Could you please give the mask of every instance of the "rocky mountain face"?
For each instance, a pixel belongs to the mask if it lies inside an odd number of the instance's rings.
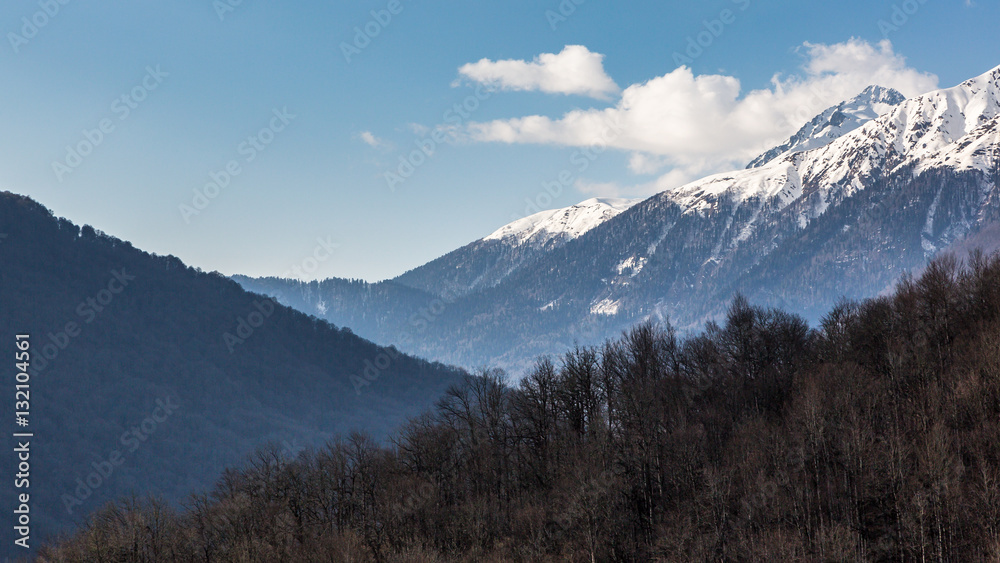
[[[667,318],[684,330],[718,317],[738,291],[754,302],[795,311],[813,320],[842,298],[856,299],[877,294],[942,250],[969,248],[968,240],[989,247],[1000,218],[998,115],[1000,111],[1000,67],[957,86],[903,101],[892,91],[875,87],[817,117],[790,141],[757,159],[749,169],[714,175],[634,204],[572,238],[545,246],[559,237],[541,237],[539,245],[504,243],[531,240],[534,221],[511,225],[484,239],[398,278],[395,283],[417,287],[431,296],[422,307],[436,312],[422,317],[388,317],[379,341],[390,343],[409,337],[406,349],[435,359],[466,365],[498,364],[517,371],[529,365],[535,355],[558,352],[575,343],[594,343],[645,317]],[[531,258],[518,261],[518,249],[531,249]]]

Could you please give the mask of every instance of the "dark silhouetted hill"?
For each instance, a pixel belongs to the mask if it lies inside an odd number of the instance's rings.
[[[249,293],[227,277],[190,268],[174,257],[152,255],[90,227],[80,228],[26,197],[0,191],[0,249],[0,348],[11,386],[3,402],[5,414],[13,407],[14,334],[30,334],[32,357],[30,427],[35,436],[31,444],[32,536],[55,532],[105,502],[129,492],[154,492],[173,502],[216,481],[225,467],[241,461],[250,451],[270,441],[290,453],[349,430],[363,429],[379,440],[408,416],[422,411],[463,374],[456,369],[409,357],[366,341],[351,332]],[[5,477],[14,475],[13,455],[4,455],[2,465]],[[13,507],[13,486],[3,486],[3,506]],[[3,420],[13,431],[12,413]],[[4,524],[5,546],[11,530]]]

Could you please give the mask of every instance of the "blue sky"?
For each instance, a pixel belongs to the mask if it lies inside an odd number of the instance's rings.
[[[0,77],[0,188],[31,196],[73,222],[89,224],[155,253],[176,255],[191,265],[228,274],[279,275],[307,266],[304,278],[357,277],[373,280],[391,277],[483,236],[537,207],[564,207],[596,195],[643,196],[740,163],[791,132],[813,114],[877,81],[911,94],[958,83],[1000,65],[1000,5],[982,0],[796,2],[755,0],[614,3],[598,0],[466,2],[266,2],[262,0],[195,0],[153,1],[7,0],[0,8]],[[211,182],[224,185],[213,198],[196,196]],[[371,32],[356,43],[357,28]],[[386,173],[408,174],[401,183]],[[403,157],[416,166],[399,168]]]

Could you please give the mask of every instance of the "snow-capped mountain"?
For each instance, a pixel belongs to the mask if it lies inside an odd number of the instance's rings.
[[[403,285],[430,292],[439,292],[443,289],[452,296],[466,295],[471,292],[495,286],[516,271],[536,261],[546,254],[581,236],[636,204],[641,200],[614,198],[592,198],[570,207],[540,212],[512,222],[483,238],[392,280]]]
[[[578,237],[636,204],[642,200],[636,199],[604,198],[592,198],[573,206],[561,209],[543,211],[508,224],[487,236],[482,240],[500,240],[516,246],[526,244],[534,246],[543,246],[554,240],[565,242]]]
[[[842,295],[861,297],[883,289],[907,269],[918,267],[935,254],[1000,219],[997,182],[1000,177],[1000,72],[999,68],[962,84],[906,100],[879,117],[821,147],[782,155],[760,167],[712,176],[650,198],[591,232],[609,254],[597,268],[605,283],[579,307],[593,314],[625,314],[636,318],[659,310],[675,318],[693,321],[714,313],[708,303],[722,304],[737,288],[759,299],[804,312],[824,310]],[[624,268],[627,264],[643,265],[640,272]],[[619,244],[623,231],[631,231],[625,244]]]
[[[802,127],[799,131],[783,143],[761,155],[748,164],[747,168],[758,168],[782,156],[822,147],[884,114],[905,100],[904,96],[894,89],[873,85],[851,100],[845,101],[824,111]]]
[[[447,301],[496,286],[520,268],[529,266],[544,256],[616,216],[641,200],[613,198],[594,198],[566,208],[544,211],[512,222],[483,238],[392,280],[372,284],[357,280],[330,279],[314,282],[304,282],[275,278],[251,278],[244,276],[233,276],[245,289],[268,295],[283,304],[307,313],[319,316],[339,326],[347,326],[360,336],[415,352],[425,352],[416,342],[415,330],[427,323],[426,311],[444,295]]]
[[[597,342],[646,317],[669,318],[678,328],[695,328],[723,313],[736,291],[758,304],[779,306],[815,321],[842,297],[858,299],[878,294],[943,250],[1000,246],[1000,72],[1000,68],[951,88],[928,93],[887,108],[872,104],[867,106],[880,115],[847,132],[848,123],[867,119],[862,103],[837,105],[847,118],[831,129],[834,114],[817,116],[807,136],[773,151],[773,159],[752,168],[711,176],[636,203],[599,200],[526,218],[393,280],[392,294],[405,285],[421,291],[408,304],[420,315],[378,312],[386,345],[419,328],[419,337],[405,350],[464,366],[499,365],[521,371],[539,354],[556,353],[573,345]],[[856,100],[894,100],[891,92],[871,88]],[[433,296],[447,304],[429,315]]]
[[[759,205],[740,233],[763,218],[761,214],[775,213],[794,203],[799,210],[800,227],[819,216],[835,201],[863,189],[886,177],[892,177],[909,168],[912,177],[925,171],[945,167],[958,171],[972,170],[987,171],[992,164],[994,155],[986,149],[997,145],[997,116],[1000,111],[1000,67],[953,88],[935,91],[906,101],[893,107],[886,114],[823,146],[809,151],[787,153],[760,167],[735,172],[714,175],[654,197],[668,198],[685,209],[703,211],[715,207],[722,198],[740,204],[752,199]],[[746,236],[737,236],[737,243]]]
[[[1000,67],[960,85],[907,100],[851,132],[815,149],[785,154],[760,167],[715,175],[649,198],[577,238],[553,254],[507,278],[489,298],[499,305],[482,304],[476,313],[477,331],[489,334],[476,344],[487,346],[512,325],[525,332],[513,335],[496,354],[507,360],[552,350],[548,344],[571,345],[574,339],[603,338],[647,316],[670,318],[677,326],[693,328],[722,313],[736,291],[744,293],[750,300],[799,312],[814,321],[842,297],[861,298],[877,294],[939,252],[990,231],[1000,222],[1000,125]]]

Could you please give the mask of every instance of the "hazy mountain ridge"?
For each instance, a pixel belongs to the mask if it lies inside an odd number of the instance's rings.
[[[268,295],[282,304],[324,319],[375,342],[394,344],[405,352],[415,348],[409,341],[417,338],[415,322],[408,325],[411,330],[406,331],[407,325],[399,320],[420,319],[421,309],[427,309],[439,296],[392,281],[369,283],[362,280],[350,280],[335,278],[309,282],[276,278],[252,278],[244,276],[232,276],[234,280],[249,291]]]

